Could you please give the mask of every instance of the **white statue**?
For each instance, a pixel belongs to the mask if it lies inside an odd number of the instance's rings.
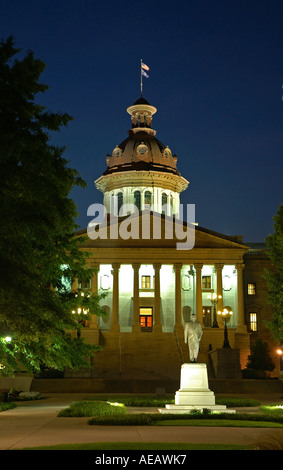
[[[188,344],[190,356],[190,361],[192,362],[196,362],[199,351],[199,347],[203,332],[202,327],[200,322],[196,321],[196,315],[193,313],[191,316],[191,321],[190,321],[185,324],[184,335],[184,341],[187,345]]]

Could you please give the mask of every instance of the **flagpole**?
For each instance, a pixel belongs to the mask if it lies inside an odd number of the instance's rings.
[[[141,61],[140,67],[141,75],[141,98],[142,96],[142,90],[143,86],[142,81],[142,58]]]

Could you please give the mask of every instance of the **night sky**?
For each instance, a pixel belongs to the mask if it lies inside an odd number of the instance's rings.
[[[157,132],[156,137],[178,155],[178,170],[190,183],[188,188],[181,196],[181,203],[196,204],[196,220],[200,226],[228,235],[244,235],[244,242],[262,242],[273,229],[273,218],[282,202],[283,114],[283,0],[199,0],[153,1],[39,0],[0,0],[0,32],[2,40],[12,35],[23,56],[29,49],[48,65],[41,79],[51,87],[45,94],[36,96],[38,101],[54,112],[60,111],[70,113],[75,119],[61,132],[53,137],[53,143],[66,146],[65,157],[87,182],[87,189],[75,188],[70,195],[78,205],[78,224],[84,229],[92,218],[86,216],[89,204],[102,202],[102,194],[95,189],[94,182],[106,169],[106,154],[126,138],[132,123],[126,109],[140,97],[140,59],[150,67],[149,78],[143,78],[143,96],[158,110],[153,119],[153,127]]]

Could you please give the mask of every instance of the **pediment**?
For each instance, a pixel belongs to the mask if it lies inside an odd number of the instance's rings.
[[[213,248],[217,249],[224,248],[231,248],[248,249],[242,242],[242,237],[237,236],[233,237],[224,235],[199,226],[194,224],[190,224],[181,220],[148,211],[143,211],[143,213],[135,214],[120,218],[107,215],[101,223],[97,223],[94,221],[93,225],[89,224],[88,228],[77,232],[77,236],[84,236],[85,240],[83,244],[84,247],[122,248],[124,247],[131,248],[169,248],[176,249],[178,243],[181,244],[187,243],[188,249],[197,248]],[[186,249],[185,245],[181,248],[180,244],[178,249]]]

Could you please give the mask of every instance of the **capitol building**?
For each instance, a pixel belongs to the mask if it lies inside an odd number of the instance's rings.
[[[262,282],[261,275],[267,259],[265,252],[259,247],[246,246],[240,236],[228,236],[199,226],[195,220],[193,207],[183,207],[180,201],[181,193],[188,190],[189,182],[178,170],[177,157],[172,151],[169,143],[161,143],[152,125],[157,109],[142,97],[126,109],[130,119],[128,136],[106,156],[105,172],[95,180],[95,187],[103,193],[104,214],[101,219],[94,218],[87,228],[78,232],[78,236],[85,235],[85,241],[80,248],[89,253],[88,264],[97,270],[87,285],[74,282],[73,289],[82,287],[99,294],[108,294],[100,300],[106,316],[100,317],[93,316],[81,333],[86,342],[102,346],[101,350],[95,354],[89,368],[81,376],[118,383],[153,383],[166,389],[166,384],[179,379],[181,365],[189,361],[188,347],[184,342],[184,327],[193,312],[202,326],[203,332],[198,362],[206,363],[211,377],[221,377],[220,363],[222,359],[224,334],[228,335],[230,348],[225,351],[231,359],[230,378],[238,378],[245,367],[250,350],[251,339],[262,328],[264,315],[272,313],[266,310],[264,293],[259,290]],[[227,317],[218,314],[225,311],[230,313]],[[70,376],[75,377],[76,373],[69,371]]]

